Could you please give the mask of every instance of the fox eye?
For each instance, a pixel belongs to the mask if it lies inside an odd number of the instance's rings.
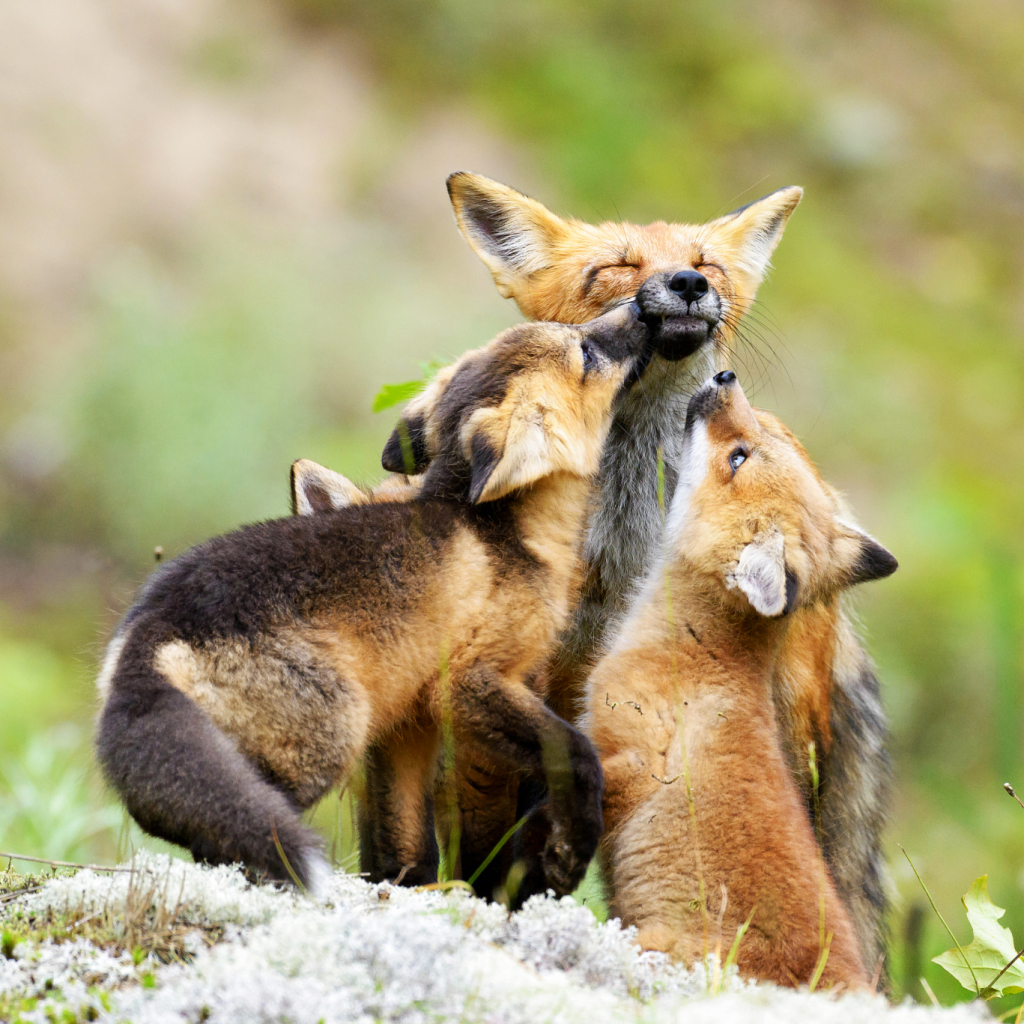
[[[582,292],[584,296],[587,296],[597,280],[599,276],[603,271],[628,269],[633,270],[639,270],[638,264],[626,262],[624,257],[620,262],[601,265],[590,268],[585,277]]]
[[[592,347],[589,342],[584,342],[581,347],[582,353],[584,375],[597,366],[597,357]]]
[[[747,459],[749,455],[748,451],[742,447],[738,447],[729,455],[729,465],[734,475],[738,469]]]

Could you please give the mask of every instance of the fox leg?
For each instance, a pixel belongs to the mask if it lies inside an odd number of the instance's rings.
[[[320,839],[301,822],[294,795],[267,781],[266,774],[240,750],[236,739],[220,729],[206,712],[153,666],[153,644],[133,636],[126,641],[115,667],[110,693],[100,713],[95,740],[98,758],[107,779],[120,795],[134,819],[148,833],[190,849],[195,859],[215,864],[242,862],[255,874],[281,881],[296,877],[311,890],[321,886],[330,873],[322,855]]]
[[[434,828],[433,791],[439,740],[437,728],[420,723],[407,723],[370,746],[365,754],[366,792],[359,809],[360,855],[361,867],[373,882],[388,880],[411,886],[431,883],[437,881],[438,851]]]
[[[457,813],[460,819],[459,876],[467,880],[474,875],[516,820],[519,779],[504,767],[494,765],[488,753],[472,750],[466,752],[456,749],[456,777]],[[500,886],[511,864],[512,846],[509,842],[473,882],[475,890],[482,897],[491,898]],[[452,823],[445,818],[450,792],[444,779],[439,779],[436,789],[436,804],[439,809],[439,833],[443,845],[450,840]]]
[[[596,850],[602,827],[601,802],[602,784],[601,767],[595,751],[585,736],[546,707],[542,699],[521,683],[506,682],[496,673],[479,669],[460,680],[452,690],[453,717],[457,738],[487,748],[496,763],[534,783],[546,784],[549,798],[532,812],[522,845],[527,858],[527,869],[513,903],[519,905],[532,894],[552,888],[560,895],[568,894],[579,884]]]

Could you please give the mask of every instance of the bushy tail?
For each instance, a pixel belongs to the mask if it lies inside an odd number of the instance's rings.
[[[306,828],[285,795],[262,778],[251,763],[192,700],[169,684],[152,666],[153,643],[133,643],[131,638],[122,650],[99,721],[96,739],[97,754],[107,778],[123,799],[131,815],[146,832],[189,849],[196,861],[216,864],[242,862],[255,874],[287,882],[293,873],[305,887],[315,890],[327,870],[316,835]]]

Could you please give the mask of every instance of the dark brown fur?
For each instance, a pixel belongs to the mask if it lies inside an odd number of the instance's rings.
[[[552,792],[530,830],[543,838],[536,872],[521,891],[570,891],[582,877],[600,834],[600,772],[591,747],[581,734],[546,708],[534,681],[573,604],[580,533],[614,399],[647,349],[649,333],[629,307],[580,328],[531,324],[512,329],[483,349],[466,355],[432,385],[436,446],[415,498],[334,508],[329,495],[313,494],[323,512],[250,526],[198,546],[157,571],[144,588],[113,640],[98,684],[103,699],[96,744],[103,769],[141,827],[212,862],[242,861],[255,871],[283,880],[291,869],[308,886],[322,865],[315,840],[298,817],[366,755],[371,777],[361,830],[366,868],[374,879],[402,877],[407,885],[435,880],[437,864],[430,803],[440,721],[449,712],[458,745],[487,749],[503,771],[529,777]]]

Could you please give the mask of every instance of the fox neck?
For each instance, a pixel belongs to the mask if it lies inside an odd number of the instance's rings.
[[[512,499],[519,536],[524,547],[532,555],[548,567],[558,592],[565,593],[567,600],[574,587],[584,527],[593,486],[591,481],[572,473],[558,472],[544,478],[516,494]]]
[[[661,548],[664,515],[678,478],[687,406],[691,392],[713,371],[715,347],[707,346],[691,358],[674,363],[655,357],[643,376],[618,403],[610,433],[603,452],[598,491],[585,545],[585,559],[600,579],[608,621],[614,621],[624,613],[634,586],[652,569]],[[659,452],[662,466],[661,498],[659,502]]]
[[[720,581],[708,579],[685,562],[679,562],[660,574],[660,589],[649,580],[644,603],[648,614],[653,614],[660,623],[660,631],[676,651],[681,687],[699,689],[708,681],[718,686],[724,671],[732,685],[737,685],[760,702],[771,703],[770,679],[789,624],[787,616],[770,618],[757,614],[741,599],[725,591]],[[623,635],[631,632],[631,622],[623,623]]]

